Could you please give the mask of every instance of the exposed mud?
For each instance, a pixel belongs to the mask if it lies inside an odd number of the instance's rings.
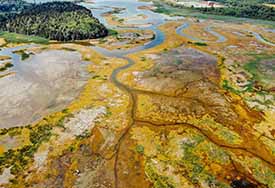
[[[50,51],[45,51],[35,55],[29,59],[21,62],[21,64],[17,65],[17,73],[14,75],[10,75],[0,79],[0,85],[1,89],[0,94],[0,104],[1,108],[0,117],[0,128],[7,128],[26,125],[31,123],[41,118],[45,114],[65,108],[78,94],[81,89],[84,85],[88,77],[85,66],[88,64],[81,60],[81,55],[76,52],[72,52],[52,50]]]

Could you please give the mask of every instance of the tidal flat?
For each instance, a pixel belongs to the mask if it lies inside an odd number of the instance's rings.
[[[232,21],[211,19],[214,17],[172,17],[151,11],[156,9],[153,3],[134,0],[93,0],[79,3],[91,10],[96,17],[109,28],[114,29],[113,34],[105,38],[66,43],[51,41],[46,45],[9,43],[3,39],[3,46],[0,52],[3,62],[10,61],[14,66],[0,73],[0,103],[2,107],[0,111],[0,186],[11,188],[19,187],[44,188],[216,188],[235,188],[243,184],[247,188],[275,188],[275,140],[274,47],[274,34],[265,23]]]
[[[28,60],[17,62],[16,66],[13,71],[17,72],[0,79],[0,103],[1,107],[0,118],[0,128],[10,128],[30,124],[40,119],[47,114],[56,111],[61,110],[67,106],[79,93],[87,81],[88,74],[86,69],[87,63],[83,61],[80,54],[76,52],[71,52],[59,50],[47,50],[33,55]]]

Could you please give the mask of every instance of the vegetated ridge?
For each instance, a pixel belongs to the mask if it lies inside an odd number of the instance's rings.
[[[108,31],[103,24],[100,23],[92,14],[90,10],[82,6],[69,2],[52,2],[36,5],[32,5],[28,8],[23,10],[19,13],[9,16],[5,19],[0,20],[0,30],[5,31],[28,35],[34,35],[47,38],[52,40],[65,41],[70,41],[87,39],[103,37],[107,35]]]
[[[153,0],[154,5],[157,7],[154,11],[158,13],[162,13],[170,15],[184,16],[188,16],[194,12],[193,16],[199,15],[196,13],[202,13],[208,15],[230,16],[242,18],[246,18],[259,19],[267,21],[275,21],[275,0],[212,0],[215,2],[221,3],[224,7],[196,7],[192,6],[187,8],[185,5],[179,4],[177,0]]]
[[[231,16],[248,18],[259,19],[274,21],[275,21],[275,8],[270,6],[267,6],[263,3],[269,3],[274,4],[275,0],[215,0],[213,1],[224,3],[226,7],[213,8],[215,7],[207,8],[196,8],[199,10],[204,13],[220,15]]]

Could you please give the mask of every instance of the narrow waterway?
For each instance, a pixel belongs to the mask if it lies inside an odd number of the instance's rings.
[[[246,31],[250,33],[259,41],[270,46],[275,46],[275,43],[272,42],[267,40],[268,39],[266,39],[260,34],[256,32],[252,31]]]
[[[86,6],[92,8],[95,13],[95,15],[109,27],[117,29],[120,29],[116,27],[108,25],[108,24],[100,15],[110,10],[111,7],[116,6],[126,9],[118,14],[119,18],[125,19],[136,16],[142,13],[150,19],[146,19],[134,24],[145,24],[149,23],[153,26],[147,27],[141,27],[137,28],[143,30],[141,29],[152,30],[155,34],[155,39],[144,45],[127,50],[110,50],[99,47],[93,47],[93,49],[106,56],[111,57],[121,58],[127,60],[128,64],[118,68],[113,71],[111,77],[111,81],[119,88],[124,91],[128,94],[130,98],[129,112],[130,121],[128,125],[121,134],[116,145],[113,157],[115,158],[114,168],[115,188],[118,188],[119,184],[118,169],[118,162],[120,159],[119,155],[121,146],[125,138],[129,131],[136,122],[135,118],[136,101],[136,97],[134,91],[126,85],[122,83],[117,79],[117,75],[122,71],[134,65],[136,62],[129,58],[127,55],[145,50],[151,48],[155,47],[162,44],[165,39],[165,35],[158,29],[158,26],[166,22],[164,18],[158,13],[159,19],[154,19],[151,12],[145,11],[138,11],[138,7],[147,4],[143,2],[141,3],[136,1],[124,0],[117,2],[111,1],[100,1],[97,5],[97,0],[96,1],[96,8],[91,5]],[[176,29],[176,33],[190,40],[198,42],[206,42],[204,41],[184,33],[183,30],[188,28],[191,25],[187,22],[182,25]],[[219,143],[213,142],[222,147],[234,150],[237,149],[251,154],[262,159],[264,161],[270,164],[273,164],[269,161],[262,158],[252,151],[246,148],[238,147],[235,148],[228,145],[224,145]],[[204,29],[218,39],[213,42],[219,43],[226,42],[227,38],[220,34],[214,31],[210,25]],[[261,38],[258,37],[261,35],[254,35],[259,41],[263,42]],[[211,136],[206,134],[206,137],[213,141]],[[104,9],[105,6],[108,9]],[[197,129],[197,127],[193,127]]]
[[[152,12],[148,10],[142,10],[138,8],[141,6],[150,6],[152,3],[141,2],[134,0],[124,0],[118,1],[112,0],[104,1],[96,0],[95,4],[91,5],[84,4],[86,7],[91,8],[97,18],[104,23],[107,27],[119,30],[120,28],[111,25],[103,18],[102,14],[107,12],[114,7],[124,8],[124,10],[117,14],[118,17],[127,20],[127,18],[134,17],[142,14],[146,16],[147,19],[135,20],[135,24],[146,25],[151,25],[148,27],[128,28],[126,29],[143,30],[150,30],[154,32],[154,39],[144,45],[136,47],[131,49],[125,50],[110,50],[100,47],[91,47],[96,51],[106,56],[120,58],[126,60],[128,63],[125,65],[117,68],[112,72],[111,79],[114,85],[124,91],[129,95],[130,99],[130,104],[128,110],[130,121],[128,125],[121,134],[120,138],[119,138],[115,148],[114,155],[115,162],[114,167],[115,187],[117,188],[119,183],[118,170],[119,153],[121,145],[129,131],[135,123],[134,117],[136,106],[136,102],[135,95],[132,90],[122,83],[117,79],[117,75],[122,71],[129,68],[136,63],[126,55],[138,52],[148,49],[153,48],[163,43],[165,39],[164,33],[159,30],[158,27],[166,22],[167,16],[160,15]],[[131,22],[126,22],[127,24],[131,24]]]
[[[134,117],[136,106],[136,100],[134,91],[126,85],[119,81],[117,77],[120,72],[127,69],[137,63],[130,59],[127,55],[155,47],[163,43],[165,39],[164,33],[158,29],[159,25],[166,23],[166,19],[173,19],[160,14],[154,13],[148,10],[141,10],[137,7],[144,6],[150,6],[152,3],[144,2],[139,2],[135,0],[109,0],[105,1],[99,0],[95,0],[94,4],[86,3],[80,3],[83,5],[91,9],[96,17],[109,28],[120,29],[115,26],[109,25],[103,17],[102,14],[112,10],[115,7],[124,8],[124,10],[117,14],[118,17],[126,20],[125,24],[132,24],[134,21],[127,21],[127,18],[135,17],[141,14],[145,15],[147,19],[134,20],[135,24],[146,25],[151,25],[148,27],[130,28],[128,29],[149,30],[154,31],[155,38],[151,41],[141,46],[126,50],[110,50],[96,46],[90,47],[107,57],[114,57],[123,59],[129,62],[125,65],[114,69],[111,75],[111,80],[114,85],[128,94],[130,98],[130,102],[128,110],[130,122],[126,128],[122,131],[115,148],[114,155],[115,162],[114,165],[115,187],[117,188],[119,179],[118,174],[118,169],[119,153],[122,142],[129,131],[135,123]],[[21,74],[22,74],[24,70],[28,73],[29,77],[38,80],[43,79],[39,77],[35,77],[36,73],[35,71],[29,73],[25,67],[24,63],[30,63],[31,65],[38,62],[38,58],[42,58],[48,56],[56,59],[51,63],[63,62],[62,67],[64,63],[70,65],[74,62],[80,62],[81,56],[75,52],[51,52],[47,52],[41,56],[34,59],[32,58],[28,61],[21,62],[20,55],[13,53],[13,51],[31,47],[30,45],[16,48],[17,49],[7,48],[1,51],[0,55],[7,55],[12,57],[12,61],[15,65],[14,70]],[[202,132],[210,141],[222,147],[234,150],[241,150],[249,153],[259,158],[256,153],[245,148],[233,147],[216,142],[213,135],[209,135],[203,132]],[[184,33],[184,30],[191,26],[186,22],[176,29],[176,33],[192,41],[201,42],[206,42],[202,40]],[[210,25],[204,30],[217,37],[216,43],[226,42],[227,38],[214,31]],[[65,84],[64,83],[67,79],[62,71],[59,73],[54,70],[50,70],[65,79],[57,83],[56,87],[52,87],[56,92],[58,87]],[[47,106],[56,105],[56,101],[51,101],[59,97],[50,92],[49,94],[51,102]],[[270,44],[257,33],[253,33],[258,40],[272,46],[273,43]],[[39,71],[39,68],[44,67],[44,64],[37,64],[34,69]],[[70,78],[83,73],[81,72],[73,73]],[[65,90],[60,97],[67,93],[71,93],[71,90]],[[81,83],[84,83],[86,76],[80,78]],[[31,96],[27,95],[27,99],[38,97],[36,96]],[[200,131],[200,129],[191,125],[189,126]],[[41,97],[44,90],[39,89]],[[31,119],[37,118],[35,113],[35,117],[32,113]],[[79,70],[73,64],[73,70]],[[7,114],[0,114],[7,117],[8,112],[4,112]],[[6,94],[5,88],[2,95]],[[73,100],[74,96],[71,96],[70,100]],[[41,107],[40,102],[36,106]],[[30,102],[28,100],[24,99],[26,102]],[[26,107],[25,105],[21,105],[21,107]],[[20,96],[17,92],[15,95]],[[46,86],[48,85],[42,80]],[[15,109],[19,109],[17,105]],[[47,65],[45,61],[41,61],[43,62]],[[26,86],[25,89],[30,88]],[[53,86],[45,88],[48,89]],[[18,80],[16,82],[20,83]]]
[[[222,43],[227,41],[227,38],[219,33],[214,31],[212,27],[210,26],[205,27],[204,30],[209,33],[216,37],[218,39],[215,41],[211,41],[203,40],[193,36],[187,34],[183,31],[190,27],[190,23],[186,22],[187,23],[183,23],[183,25],[182,25],[176,29],[176,33],[181,36],[195,42],[203,42],[205,43],[209,42],[214,43],[212,42],[217,43]]]

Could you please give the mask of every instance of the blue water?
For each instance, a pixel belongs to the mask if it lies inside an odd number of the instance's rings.
[[[192,41],[197,42],[212,42],[210,41],[206,41],[192,36],[185,33],[184,34],[184,30],[188,28],[191,25],[188,23],[184,23],[184,24],[176,29],[176,33]],[[213,42],[220,43],[228,41],[226,40],[228,39],[224,36],[214,31],[213,31],[211,26],[209,26],[205,28],[205,31],[208,32],[218,38],[217,39],[217,40]]]
[[[192,41],[199,42],[204,42],[204,41],[198,38],[188,35],[184,33],[184,30],[188,28],[190,25],[189,23],[183,23],[183,25],[182,25],[176,29],[176,33],[179,35],[184,37]]]
[[[97,46],[92,48],[99,52],[107,56],[121,57],[126,55],[130,54],[144,50],[152,48],[161,44],[165,40],[165,36],[164,33],[159,30],[156,26],[151,26],[153,27],[147,28],[153,30],[155,34],[155,36],[154,40],[151,41],[144,45],[133,48],[126,50],[110,50]]]
[[[115,15],[119,18],[123,19],[136,17],[141,14],[148,16],[146,19],[141,19],[124,22],[127,24],[131,24],[140,25],[136,28],[128,28],[126,29],[145,30],[151,30],[154,32],[155,36],[154,40],[153,40],[148,43],[144,45],[127,50],[112,50],[112,51],[99,47],[92,47],[96,50],[105,55],[110,56],[122,57],[122,56],[140,51],[151,48],[160,44],[164,41],[165,37],[163,33],[158,29],[158,26],[164,23],[168,18],[168,16],[160,14],[147,10],[138,9],[138,7],[143,6],[148,6],[152,5],[152,2],[140,2],[136,0],[94,0],[94,3],[89,3],[83,2],[78,4],[90,9],[95,17],[102,23],[109,28],[118,30],[120,29],[108,24],[106,20],[102,16],[102,14],[113,10],[114,7],[119,8],[124,8],[124,10]],[[51,2],[55,0],[36,0],[36,3]],[[33,3],[33,0],[26,0]]]
[[[270,42],[266,40],[258,33],[251,31],[249,31],[250,33],[254,35],[255,38],[263,43],[264,43],[271,46],[275,46],[275,43]]]
[[[228,41],[226,40],[228,39],[224,36],[214,31],[213,31],[211,26],[209,26],[205,28],[205,32],[206,31],[215,36],[216,38],[217,36],[217,40],[214,42],[220,43]]]
[[[21,68],[25,65],[23,63],[22,65],[21,56],[15,53],[12,52],[16,51],[21,50],[31,47],[35,46],[33,44],[27,45],[19,46],[12,48],[2,48],[0,52],[0,56],[9,56],[11,59],[3,61],[0,61],[0,63],[12,62],[13,66],[6,71],[0,74],[1,75],[11,71],[15,71],[19,73],[21,72]]]
[[[141,14],[145,14],[148,18],[140,20],[137,20],[126,22],[126,24],[147,24],[149,23],[154,25],[158,25],[164,23],[165,19],[167,19],[167,16],[152,12],[152,11],[148,10],[144,10],[138,9],[138,7],[143,6],[149,6],[153,4],[150,2],[140,2],[136,0],[108,0],[104,1],[100,0],[95,0],[94,3],[80,3],[80,5],[84,6],[92,10],[94,16],[98,18],[101,22],[110,27],[108,24],[101,15],[102,14],[111,11],[113,7],[120,8],[124,8],[125,10],[118,14],[115,15],[119,17],[120,18],[129,18],[137,16]]]
[[[104,13],[111,11],[114,7],[119,8],[124,8],[124,10],[115,15],[118,17],[124,19],[128,18],[135,17],[141,14],[148,16],[146,19],[140,19],[132,21],[126,22],[126,24],[134,24],[139,26],[131,29],[137,30],[151,30],[154,32],[155,38],[151,41],[144,45],[136,47],[131,49],[125,50],[110,50],[99,47],[94,47],[92,48],[107,56],[111,56],[120,57],[147,49],[152,48],[160,44],[164,41],[165,35],[157,27],[166,22],[167,16],[156,13],[149,10],[142,10],[137,7],[144,6],[149,6],[153,4],[150,2],[140,2],[136,0],[108,0],[104,1],[100,0],[94,0],[95,4],[89,3],[80,3],[81,5],[86,7],[92,10],[94,16],[96,17],[109,28],[113,28],[118,30],[120,29],[108,24],[105,19],[101,15]],[[127,28],[130,29],[132,28]]]

